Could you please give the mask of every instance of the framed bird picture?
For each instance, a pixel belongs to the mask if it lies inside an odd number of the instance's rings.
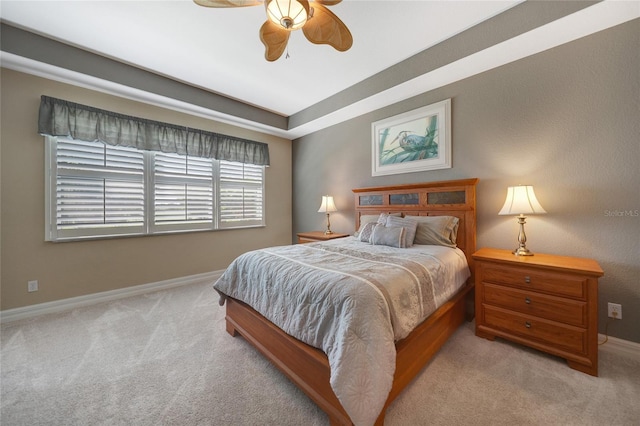
[[[451,98],[439,102],[372,123],[372,176],[406,173],[440,169],[451,168],[451,132],[450,128]]]

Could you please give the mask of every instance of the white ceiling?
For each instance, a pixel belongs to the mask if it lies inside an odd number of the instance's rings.
[[[262,6],[239,8],[217,9],[198,6],[190,0],[168,1],[13,1],[1,0],[0,16],[5,23],[201,88],[286,116],[290,116],[516,5],[520,1],[379,1],[347,0],[329,8],[352,30],[354,45],[348,52],[338,52],[328,46],[310,44],[300,30],[292,33],[288,47],[289,58],[282,57],[274,62],[266,62],[258,31],[265,19],[265,12]],[[482,52],[458,66],[412,82],[410,87],[395,87],[394,94],[386,93],[385,99],[403,98],[402,90],[415,94],[452,79],[458,79],[543,50],[638,16],[640,12],[640,1],[606,3],[628,3],[625,8],[596,5],[526,34]],[[283,136],[296,137],[340,119],[325,117],[298,129],[278,133]],[[361,114],[363,110],[380,107],[382,100],[372,97],[345,108],[347,115]]]

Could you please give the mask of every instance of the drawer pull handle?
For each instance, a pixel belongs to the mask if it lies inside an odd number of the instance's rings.
[[[527,321],[528,322],[525,322],[526,329],[527,328],[531,328],[531,323]]]
[[[525,297],[525,303],[527,304],[531,304],[531,300],[527,297],[526,299]]]
[[[524,280],[526,284],[527,283],[530,283],[531,281],[530,276],[525,276]]]

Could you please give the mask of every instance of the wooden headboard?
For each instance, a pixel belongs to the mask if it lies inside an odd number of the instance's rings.
[[[473,265],[472,255],[476,250],[476,201],[475,190],[478,178],[469,179],[389,186],[352,189],[355,195],[356,231],[360,225],[360,216],[365,215],[373,215],[383,213],[400,213],[404,216],[435,216],[442,215],[455,216],[459,218],[459,227],[457,237],[457,246],[464,251],[471,269]]]

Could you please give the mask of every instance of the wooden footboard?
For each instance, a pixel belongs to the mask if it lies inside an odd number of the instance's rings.
[[[288,335],[246,304],[228,297],[226,323],[227,331],[233,335],[240,334],[261,352],[317,404],[329,417],[331,425],[352,425],[351,420],[330,387],[330,369],[327,357],[324,353]],[[473,275],[473,255],[476,247],[476,202],[475,189],[478,179],[462,180],[355,189],[356,230],[362,217],[384,213],[400,214],[406,216],[456,216],[459,220],[457,246],[464,252]],[[473,276],[465,287],[414,330],[409,336],[396,344],[397,356],[393,385],[386,403],[375,424],[383,425],[386,409],[391,403],[424,367],[439,349],[464,321],[466,311],[468,320],[473,319]]]
[[[349,418],[330,386],[330,369],[327,357],[325,353],[292,337],[287,334],[245,303],[231,298],[227,298],[226,318],[227,330],[232,335],[240,334],[255,347],[290,379],[328,415],[332,424],[341,425],[351,425]]]
[[[227,298],[226,329],[233,336],[240,334],[254,346],[304,392],[328,415],[331,425],[352,425],[351,420],[335,395],[330,385],[330,368],[326,354],[288,335],[249,306],[235,299]],[[375,424],[383,426],[386,409],[391,403],[424,367],[440,348],[465,320],[465,300],[473,286],[472,280],[452,299],[436,311],[420,325],[406,338],[396,344],[397,353],[396,368],[393,385],[386,403]]]

